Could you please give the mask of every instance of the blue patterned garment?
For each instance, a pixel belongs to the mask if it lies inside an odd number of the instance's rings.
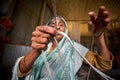
[[[64,37],[63,38],[59,43],[57,47],[49,54],[48,54],[50,50],[52,43],[49,43],[48,45],[48,49],[41,54],[34,63],[34,64],[31,71],[28,75],[24,77],[25,79],[26,80],[51,80],[51,77],[54,80],[76,80],[76,74],[79,68],[81,67],[83,60],[79,55],[80,54],[76,52],[72,47],[68,40]],[[81,55],[85,56],[88,50],[88,49],[78,43],[77,43],[73,41],[72,41],[77,50],[81,53]],[[12,80],[18,80],[18,64],[21,59],[22,58],[19,58],[16,63],[13,70],[13,75]],[[44,54],[46,56],[48,64],[49,64],[49,69],[51,74],[49,76],[49,72],[46,66],[44,58]],[[65,33],[68,34],[68,28],[65,20],[61,17],[58,17],[64,22],[66,29]],[[49,22],[46,24],[49,25]],[[24,78],[20,78],[21,80]]]

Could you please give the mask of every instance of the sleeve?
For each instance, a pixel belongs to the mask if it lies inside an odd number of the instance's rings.
[[[26,73],[22,73],[19,68],[18,66],[18,77],[24,77],[29,74],[30,74],[31,70],[31,69],[27,72]]]
[[[90,52],[92,51],[88,51],[85,57],[86,57],[89,62],[97,68],[103,71],[108,70],[112,68],[112,62],[114,58],[112,54],[109,52],[109,53],[111,57],[111,59],[106,61],[106,60],[102,58],[102,56],[96,53]]]
[[[12,80],[19,80],[18,73],[18,69],[19,63],[23,57],[22,57],[18,58],[18,59],[15,64],[12,71]]]
[[[24,56],[19,58],[18,59],[16,62],[12,72],[13,72],[12,76],[12,80],[21,80],[18,78],[22,78],[20,79],[23,80],[22,77],[24,77],[30,73],[31,71],[31,70],[26,73],[22,73],[19,68],[19,62],[20,62],[23,57],[24,59]]]

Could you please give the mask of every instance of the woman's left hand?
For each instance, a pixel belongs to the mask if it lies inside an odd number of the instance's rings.
[[[98,16],[95,15],[95,12],[92,11],[87,14],[90,16],[90,21],[88,23],[88,27],[89,31],[94,35],[92,36],[98,37],[103,33],[106,28],[108,24],[111,20],[108,16],[109,16],[109,13],[104,6],[100,6],[98,14]]]

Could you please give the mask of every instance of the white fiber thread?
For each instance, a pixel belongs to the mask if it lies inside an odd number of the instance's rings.
[[[114,80],[114,79],[105,74],[93,66],[85,57],[81,55],[77,49],[75,48],[72,42],[68,36],[63,32],[57,32],[60,34],[66,37],[72,46],[76,51],[78,53],[80,54],[79,55],[91,66],[94,71],[95,71],[100,75],[107,80]]]
[[[53,77],[49,67],[49,65],[45,54],[43,55],[44,57],[45,65],[47,69],[50,79],[51,80],[53,80]],[[42,50],[42,52],[43,52],[43,51]]]

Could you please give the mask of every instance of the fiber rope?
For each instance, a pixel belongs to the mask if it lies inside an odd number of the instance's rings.
[[[76,49],[77,54],[78,52],[80,56],[89,64],[91,68],[104,78],[104,79],[109,80],[114,80],[114,79],[105,74],[96,68],[83,56],[79,53],[79,52],[74,46],[71,40],[67,35],[68,34],[66,34],[62,32],[57,32],[60,34],[66,37],[67,38],[71,45],[74,49],[75,51]]]

